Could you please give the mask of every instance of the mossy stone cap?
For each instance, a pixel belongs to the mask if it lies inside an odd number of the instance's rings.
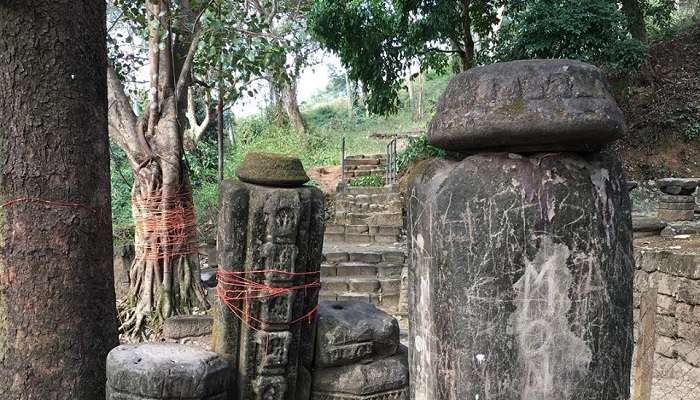
[[[615,102],[603,73],[596,66],[573,60],[526,60],[494,64],[475,68],[454,76],[439,102],[427,136],[430,144],[449,151],[497,150],[502,151],[595,151],[601,146],[621,137],[625,129],[623,113]]]
[[[247,154],[244,160],[237,170],[236,174],[241,181],[248,183],[267,186],[284,187],[296,187],[301,186],[310,180],[299,158],[285,155],[270,153],[257,153],[253,152]]]

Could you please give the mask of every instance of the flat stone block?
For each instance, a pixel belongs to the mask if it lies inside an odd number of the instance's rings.
[[[655,181],[656,185],[663,193],[671,195],[680,195],[687,196],[692,195],[700,182],[700,179],[696,178],[663,178]]]
[[[188,315],[182,315],[180,316],[174,316],[165,320],[163,328],[163,336],[170,339],[180,339],[190,337],[197,337],[212,334],[213,318],[208,316]]]
[[[345,242],[349,243],[360,244],[368,244],[372,242],[372,240],[371,236],[367,233],[363,234],[346,234],[345,237]]]
[[[695,210],[695,202],[693,201],[694,202],[682,203],[678,203],[660,202],[658,203],[658,207],[659,209],[670,210]]]
[[[396,235],[384,235],[378,234],[373,236],[374,242],[384,244],[391,244],[399,242],[400,238]]]
[[[314,378],[312,399],[337,399],[342,393],[350,399],[395,399],[408,400],[406,389],[409,383],[407,355],[404,351],[395,356],[384,358],[366,364],[356,364],[331,368],[322,368],[314,371]]]
[[[554,151],[566,150],[591,151],[622,136],[624,129],[624,117],[611,94],[604,75],[598,68],[582,62],[569,60],[527,60],[492,64],[487,66],[474,68],[454,76],[438,103],[435,116],[429,127],[428,140],[431,145],[452,151],[466,151],[484,149],[507,149],[511,151]]]
[[[321,276],[322,278],[327,277],[333,277],[337,276],[337,269],[335,265],[329,264],[322,264],[321,267]]]
[[[324,258],[326,262],[331,263],[335,263],[349,261],[349,256],[347,252],[330,252],[328,253],[324,253]]]
[[[394,264],[403,264],[405,261],[405,257],[406,259],[405,253],[402,251],[384,251],[382,254],[382,260],[387,263]]]
[[[344,242],[345,240],[345,234],[339,233],[325,233],[324,236],[324,241],[329,242]]]
[[[380,283],[376,277],[369,278],[348,278],[348,284],[351,292],[358,292],[371,293],[378,292],[380,288]]]
[[[657,212],[657,215],[660,220],[671,222],[674,221],[690,221],[694,220],[694,210],[671,210],[659,208]]]
[[[331,224],[326,226],[325,233],[326,235],[331,234],[341,234],[345,233],[346,229],[345,225]]]
[[[371,263],[378,263],[382,261],[382,253],[376,252],[350,252],[349,255],[349,260],[354,262]]]
[[[357,262],[348,262],[339,264],[337,268],[337,276],[341,277],[360,276],[377,276],[377,270],[376,266],[369,264]]]
[[[403,266],[395,264],[386,264],[382,263],[382,264],[377,265],[377,276],[380,278],[396,278],[401,277]]]
[[[326,278],[321,280],[321,290],[325,293],[333,293],[337,294],[340,293],[344,293],[348,291],[348,282],[347,278],[341,277],[336,277],[334,278]]]
[[[345,227],[345,232],[349,234],[365,234],[369,232],[369,226],[365,225],[349,225]]]
[[[382,295],[392,295],[400,293],[401,285],[401,281],[400,277],[392,279],[382,278],[378,280],[381,286],[381,291]]]
[[[138,400],[170,400],[174,399],[203,400],[210,400],[222,398],[227,395],[227,388],[230,373],[228,364],[216,354],[185,345],[169,343],[148,343],[136,345],[121,345],[111,351],[107,358],[107,400],[131,399]]]

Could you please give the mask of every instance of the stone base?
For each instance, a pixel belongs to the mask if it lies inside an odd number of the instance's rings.
[[[112,350],[107,357],[107,400],[167,400],[176,399],[199,400],[223,400],[227,399],[230,372],[228,364],[214,353],[197,349],[186,345],[146,343],[137,345],[122,345]]]

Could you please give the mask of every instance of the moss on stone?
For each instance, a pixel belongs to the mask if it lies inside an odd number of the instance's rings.
[[[245,159],[239,167],[236,173],[239,179],[244,182],[268,186],[293,187],[300,186],[309,181],[310,179],[306,173],[299,158],[279,154],[269,153],[257,153],[253,152],[247,154]]]

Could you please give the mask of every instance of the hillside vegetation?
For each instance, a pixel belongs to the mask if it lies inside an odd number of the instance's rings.
[[[648,59],[632,80],[614,82],[615,93],[626,116],[628,129],[625,138],[615,145],[622,158],[629,178],[646,180],[669,176],[700,176],[700,43],[700,25],[695,25],[670,38],[651,43]],[[225,177],[235,178],[235,170],[248,152],[258,151],[282,153],[299,156],[306,168],[339,165],[342,138],[345,137],[348,154],[374,154],[383,152],[386,141],[371,137],[373,133],[402,132],[424,130],[433,114],[435,104],[450,79],[449,75],[428,74],[425,86],[425,113],[422,119],[415,120],[405,89],[400,96],[402,104],[397,113],[389,116],[367,115],[359,103],[354,107],[352,115],[348,115],[346,99],[341,91],[327,90],[302,106],[302,111],[308,126],[308,133],[304,138],[289,126],[272,123],[265,113],[240,119],[236,124],[236,144],[232,147],[228,142],[225,157]],[[191,174],[201,237],[205,240],[212,240],[218,200],[218,190],[216,178],[216,147],[211,134],[185,157]],[[133,229],[130,206],[131,173],[121,152],[114,145],[112,149],[113,171],[113,213],[116,242],[127,242],[131,240]],[[423,141],[419,141],[400,158],[403,164],[429,150]]]

